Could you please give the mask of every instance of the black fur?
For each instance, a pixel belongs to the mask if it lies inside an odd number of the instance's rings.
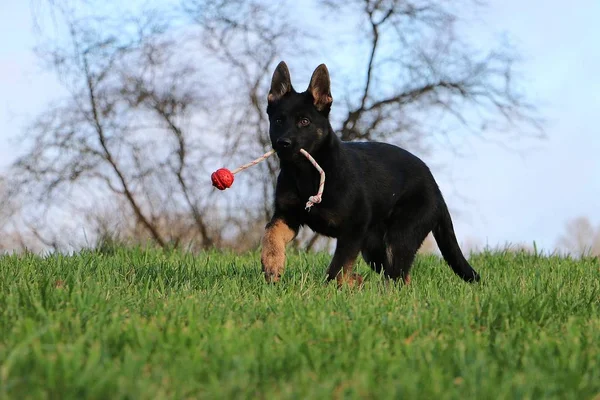
[[[331,103],[329,76],[324,64],[315,70],[307,91],[299,93],[293,89],[287,67],[282,61],[274,72],[267,111],[270,123],[270,140],[280,159],[281,171],[278,177],[275,198],[275,212],[271,222],[281,220],[295,232],[304,224],[320,234],[337,238],[337,246],[327,273],[328,279],[334,279],[345,265],[352,263],[360,251],[370,267],[393,279],[402,278],[406,280],[416,253],[428,233],[432,232],[445,259],[457,275],[468,282],[479,281],[480,277],[463,256],[456,239],[451,218],[443,197],[429,169],[422,160],[405,150],[389,144],[374,142],[342,142],[333,131],[328,119]],[[309,152],[326,172],[326,180],[322,202],[305,211],[306,200],[317,192],[319,181],[318,172],[300,152],[300,147]]]

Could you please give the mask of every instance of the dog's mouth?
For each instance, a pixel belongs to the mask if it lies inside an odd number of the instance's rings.
[[[292,160],[296,158],[300,155],[300,147],[296,146],[292,146],[288,147],[283,147],[285,148],[280,147],[275,149],[277,154],[278,155],[280,159],[288,160]]]

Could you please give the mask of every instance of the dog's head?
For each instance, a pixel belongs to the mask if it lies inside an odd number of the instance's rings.
[[[268,104],[267,111],[270,123],[270,137],[272,145],[281,159],[290,159],[296,157],[301,147],[310,153],[317,150],[325,141],[330,133],[330,127],[328,117],[332,101],[330,90],[330,80],[327,68],[324,64],[319,65],[313,73],[307,90],[298,94],[292,86],[289,70],[282,60],[277,67],[273,75],[270,90],[268,96]]]

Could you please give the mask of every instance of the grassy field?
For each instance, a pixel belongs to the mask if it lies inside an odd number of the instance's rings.
[[[536,399],[547,398],[595,399],[600,393],[600,264],[597,259],[577,260],[509,253],[481,254],[470,259],[483,278],[482,284],[468,285],[459,280],[441,260],[432,256],[418,258],[410,287],[388,285],[361,262],[358,269],[367,278],[363,290],[337,289],[322,282],[328,254],[291,254],[282,283],[271,287],[262,281],[258,253],[241,256],[212,252],[195,256],[179,252],[116,249],[113,253],[84,252],[71,256],[5,256],[0,259],[0,398],[154,399],[171,398],[418,398]]]

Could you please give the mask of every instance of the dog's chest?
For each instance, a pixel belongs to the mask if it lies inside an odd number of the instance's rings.
[[[343,218],[339,213],[334,211],[334,210],[323,207],[319,204],[315,204],[310,210],[305,211],[306,215],[305,218],[306,224],[314,231],[323,235],[333,237],[337,237],[343,223]]]

